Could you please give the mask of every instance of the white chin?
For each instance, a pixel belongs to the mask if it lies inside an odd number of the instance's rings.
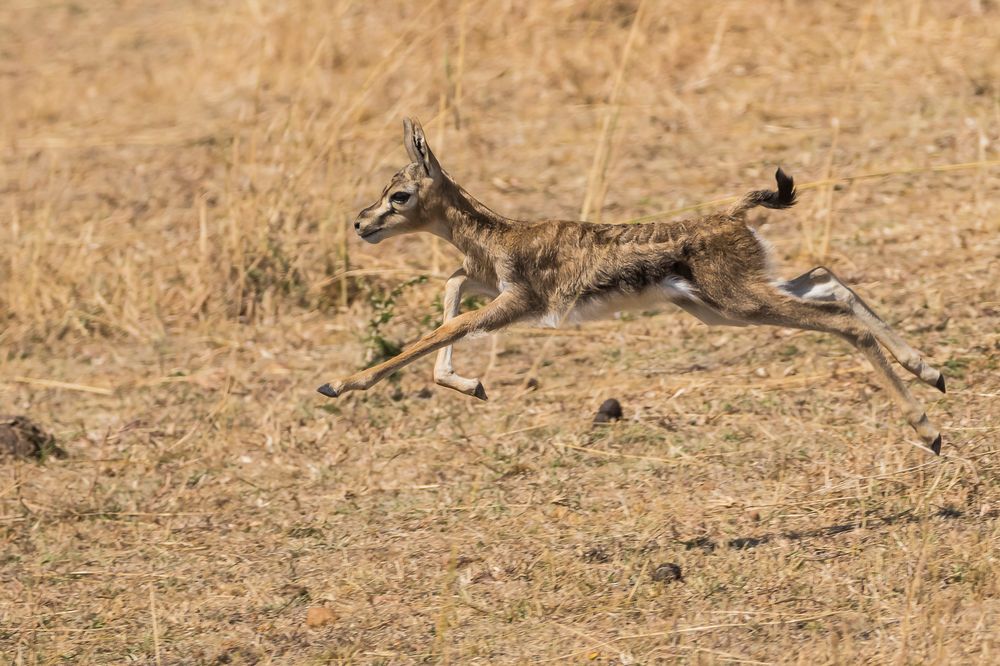
[[[381,241],[384,237],[383,231],[379,229],[379,231],[365,236],[361,236],[361,239],[367,243],[372,244],[376,244]]]

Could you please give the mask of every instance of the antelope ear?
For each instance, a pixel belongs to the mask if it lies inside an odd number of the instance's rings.
[[[419,121],[411,118],[404,118],[404,146],[412,162],[422,165],[428,177],[436,180],[441,172],[439,163],[431,151]]]

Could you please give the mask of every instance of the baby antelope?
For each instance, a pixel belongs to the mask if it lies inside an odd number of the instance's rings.
[[[555,325],[671,302],[709,325],[770,325],[832,333],[846,340],[868,358],[883,386],[927,446],[939,454],[942,437],[883,355],[883,346],[907,371],[944,393],[944,377],[827,268],[819,267],[788,281],[773,276],[767,246],[745,222],[745,211],[757,206],[779,209],[793,206],[796,197],[792,179],[777,170],[777,191],[752,191],[726,212],[693,219],[622,225],[550,220],[530,222],[504,218],[473,198],[442,169],[416,120],[404,120],[404,145],[412,162],[394,176],[376,203],[361,211],[354,225],[360,237],[371,244],[405,233],[425,230],[449,242],[465,255],[464,263],[445,283],[443,324],[392,359],[317,389],[331,398],[353,390],[365,390],[420,357],[438,350],[434,371],[435,383],[484,400],[487,396],[481,381],[456,374],[452,362],[452,343],[472,333],[496,331],[519,321]],[[493,300],[475,311],[459,312],[463,295],[482,294]]]

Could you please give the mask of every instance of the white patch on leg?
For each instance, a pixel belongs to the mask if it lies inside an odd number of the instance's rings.
[[[830,281],[825,283],[813,285],[803,296],[803,298],[811,300],[834,300],[836,293],[836,283]]]
[[[822,282],[811,282],[806,290],[792,288],[791,284],[787,282],[779,282],[775,284],[778,288],[788,294],[801,299],[817,301],[831,301],[836,299],[838,285],[836,281],[830,280]]]
[[[686,300],[693,297],[693,292],[690,284],[681,278],[675,277],[671,277],[664,280],[659,284],[659,288],[664,292],[668,299],[672,302],[683,299]]]

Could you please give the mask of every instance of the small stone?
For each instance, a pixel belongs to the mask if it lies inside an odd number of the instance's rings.
[[[429,388],[425,386],[417,393],[417,397],[421,399],[428,399],[433,396],[433,392]]]
[[[312,628],[318,628],[335,622],[337,618],[336,614],[329,608],[322,606],[315,606],[308,609],[306,615],[306,625]]]
[[[683,580],[681,568],[678,564],[669,562],[658,565],[651,573],[652,581],[669,583]]]

